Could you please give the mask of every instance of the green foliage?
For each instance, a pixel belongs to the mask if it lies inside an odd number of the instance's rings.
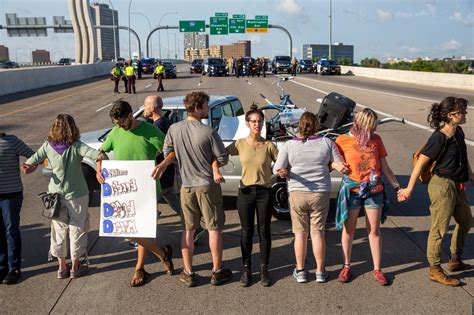
[[[8,59],[4,58],[0,58],[0,63],[2,63],[8,61]]]
[[[336,61],[337,64],[340,65],[351,66],[352,64],[352,60],[348,58],[337,58]]]
[[[382,65],[383,68],[388,69],[402,70],[417,71],[432,72],[447,73],[457,73],[466,74],[473,73],[468,70],[470,63],[469,61],[438,60],[423,60],[419,59],[414,62],[410,62],[402,61],[397,63],[391,64],[386,63]]]
[[[379,68],[381,65],[380,61],[378,59],[374,58],[366,58],[362,60],[361,61],[361,66],[364,67]]]

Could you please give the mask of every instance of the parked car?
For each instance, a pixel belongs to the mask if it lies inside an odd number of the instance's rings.
[[[299,62],[298,67],[298,71],[299,73],[306,72],[313,72],[313,63],[312,59],[301,59]]]
[[[163,64],[165,73],[164,76],[165,79],[173,79],[177,78],[176,66],[171,62],[165,61],[163,61],[162,64]]]
[[[142,67],[142,72],[145,74],[153,74],[153,73],[155,69],[156,62],[155,58],[143,58],[141,59]]]
[[[202,75],[214,76],[227,75],[229,75],[228,74],[225,61],[221,58],[207,58],[203,60],[202,71]]]
[[[74,59],[70,58],[60,58],[60,59],[57,64],[60,65],[71,65],[74,61]]]
[[[278,72],[290,73],[291,69],[291,57],[289,56],[275,56],[272,61],[272,66],[271,64],[272,72],[275,74],[280,73]]]
[[[329,74],[333,74],[340,75],[341,73],[341,69],[339,65],[338,66],[335,60],[327,59],[322,58],[318,61],[315,73],[319,73],[322,75]]]
[[[19,67],[18,63],[11,61],[7,61],[0,63],[0,69],[16,68],[20,68]]]
[[[196,73],[202,73],[202,69],[203,59],[194,59],[191,64],[190,67],[190,72],[191,74]]]

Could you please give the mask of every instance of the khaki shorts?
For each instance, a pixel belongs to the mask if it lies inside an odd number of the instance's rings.
[[[222,230],[225,222],[225,216],[223,208],[223,202],[221,189],[220,185],[208,185],[210,186],[186,187],[182,187],[180,192],[181,196],[182,218],[183,225],[185,230],[193,230],[200,226],[201,217],[203,217],[207,230]]]
[[[293,233],[309,233],[310,230],[316,232],[324,231],[329,209],[330,192],[307,192],[293,191],[289,193],[290,211],[292,223],[292,229]]]

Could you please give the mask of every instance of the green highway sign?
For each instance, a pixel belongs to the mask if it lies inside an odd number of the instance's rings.
[[[179,28],[180,32],[204,32],[206,29],[205,21],[203,20],[195,20],[191,21],[179,21]]]
[[[257,20],[268,20],[268,15],[256,15],[255,18]]]
[[[210,34],[213,35],[227,35],[229,30],[228,21],[228,17],[221,17],[217,16],[215,17],[210,17]]]
[[[228,17],[228,13],[215,13],[215,16],[218,17]]]
[[[268,20],[260,19],[256,19],[254,20],[246,20],[246,31],[247,33],[256,32],[267,32],[268,30]]]
[[[235,19],[245,19],[245,14],[233,14],[232,18],[233,17]]]
[[[236,33],[245,33],[246,27],[245,18],[232,18],[230,19],[229,20],[229,34]]]

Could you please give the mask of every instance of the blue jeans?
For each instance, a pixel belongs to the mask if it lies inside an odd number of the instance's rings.
[[[0,270],[6,269],[11,270],[20,269],[21,265],[21,244],[20,221],[20,214],[23,198],[23,192],[12,193],[0,194],[0,209],[1,213],[0,220]]]

